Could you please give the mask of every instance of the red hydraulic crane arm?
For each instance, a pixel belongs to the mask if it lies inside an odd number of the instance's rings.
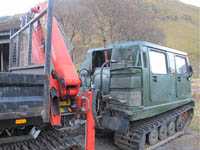
[[[77,74],[76,70],[69,54],[66,46],[61,33],[57,25],[55,18],[53,18],[52,31],[52,49],[51,54],[52,62],[54,69],[56,72],[58,76],[62,77],[65,81],[66,86],[71,86],[73,90],[70,91],[71,95],[76,95],[78,92],[80,85],[80,80]],[[44,17],[40,19],[40,21],[36,27],[33,31],[33,39],[34,43],[32,48],[34,53],[33,52],[34,63],[38,64],[43,63],[44,63],[44,55],[45,47],[44,49],[45,44],[43,42],[45,41],[46,37],[45,30],[46,32],[45,22],[46,24],[46,16],[44,16]],[[40,12],[35,10],[37,8],[41,11],[45,9],[46,7],[46,3],[41,3],[34,9],[34,12]],[[60,96],[63,96],[67,93],[64,93]]]
[[[76,103],[81,107],[86,107],[86,109],[82,108],[87,115],[87,140],[85,150],[94,150],[95,132],[95,124],[93,119],[92,110],[92,92],[85,91],[85,92],[79,95],[78,94],[81,82],[79,78],[73,63],[70,56],[62,35],[55,18],[53,18],[52,27],[52,39],[51,62],[51,69],[52,71],[50,77],[50,88],[51,92],[50,103],[50,117],[51,125],[55,126],[56,125],[60,125],[61,121],[61,115],[60,110],[55,115],[54,110],[54,102],[58,98],[66,101],[70,101],[72,99],[76,99]],[[47,17],[45,14],[42,18],[33,25],[32,34],[32,63],[37,64],[44,64],[45,60],[45,51],[46,31],[46,27]],[[47,7],[47,3],[39,3],[36,7],[31,9],[31,16],[33,17],[42,11]],[[57,95],[55,97],[51,95]],[[83,94],[84,96],[86,98],[83,98]],[[83,106],[82,104],[86,104]]]
[[[59,98],[63,98],[63,99],[67,96],[69,99],[71,95],[72,96],[76,96],[78,93],[80,86],[80,80],[77,73],[73,63],[69,54],[61,33],[57,25],[55,18],[53,18],[52,27],[52,43],[51,58],[52,62],[51,69],[53,70],[50,79],[50,89],[54,88],[57,92]],[[33,42],[32,47],[32,53],[33,63],[36,64],[43,64],[45,60],[45,53],[46,25],[47,17],[46,15],[40,19],[34,26],[33,24],[32,39]],[[39,3],[36,7],[32,9],[32,16],[36,15],[47,7],[46,3]],[[56,115],[51,114],[50,119],[51,117],[51,124],[54,125],[60,125],[61,116],[59,113]]]

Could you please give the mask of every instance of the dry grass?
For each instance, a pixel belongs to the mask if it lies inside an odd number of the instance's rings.
[[[195,108],[194,117],[190,126],[192,128],[199,132],[200,132],[200,81],[198,78],[197,80],[193,80],[192,83],[192,87],[196,90],[194,91],[193,92],[193,97],[195,100]]]
[[[190,126],[191,128],[196,130],[196,131],[200,132],[200,101],[196,102],[195,110],[193,119]]]
[[[192,88],[195,88],[198,89],[196,88],[200,89],[200,79],[192,79],[191,83],[192,81]],[[200,90],[199,89],[199,91],[200,91]]]

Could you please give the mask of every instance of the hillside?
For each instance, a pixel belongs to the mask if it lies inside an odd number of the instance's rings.
[[[199,64],[199,30],[200,8],[182,3],[178,0],[100,0],[83,0],[85,1],[77,0],[57,0],[54,13],[55,12],[57,20],[58,20],[75,48],[74,55],[75,64],[80,64],[84,59],[88,49],[102,46],[102,42],[105,37],[107,40],[108,44],[129,41],[144,40],[183,51],[188,52],[191,61],[197,75],[200,69]]]
[[[199,46],[200,42],[199,38],[200,30],[200,8],[190,5],[185,4],[176,0],[143,0],[148,3],[148,4],[155,13],[155,19],[157,20],[157,24],[164,32],[166,36],[166,46],[180,50],[184,51],[188,53],[192,62],[199,62],[200,49]]]
[[[129,41],[144,40],[183,51],[188,52],[192,64],[197,75],[200,71],[200,45],[200,8],[182,3],[178,0],[101,0],[102,1],[96,0],[56,0],[54,13],[58,21],[59,22],[75,48],[74,53],[74,60],[75,64],[80,64],[85,58],[88,49],[102,46],[102,42],[105,37],[107,40],[108,44]],[[20,24],[18,15],[13,17],[0,17],[0,30],[6,30],[20,25]]]

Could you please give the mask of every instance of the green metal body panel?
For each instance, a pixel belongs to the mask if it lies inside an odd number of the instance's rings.
[[[186,104],[192,102],[190,101],[194,101],[194,99],[190,98],[186,99],[185,99],[178,101],[177,101],[166,103],[161,104],[152,106],[148,106],[130,107],[126,107],[119,105],[108,105],[108,108],[120,111],[125,112],[129,115],[129,120],[131,121],[143,119],[158,115],[159,114],[163,113],[178,107]]]
[[[117,68],[118,64],[113,64],[112,67],[111,71],[110,69],[111,74],[110,91],[109,95],[112,97],[108,102],[110,104],[116,104],[121,105],[122,102],[124,106],[132,107],[130,106],[138,106],[142,105],[141,96],[142,98],[142,91],[141,93],[142,85],[142,80],[141,76],[142,74],[141,69],[136,68],[132,67],[125,67]]]
[[[112,110],[124,112],[129,116],[129,120],[132,121],[151,117],[165,112],[183,105],[195,100],[192,97],[190,80],[187,76],[187,72],[183,74],[178,74],[176,68],[176,56],[180,56],[186,60],[187,66],[189,66],[189,63],[187,53],[161,46],[146,42],[142,42],[132,42],[109,45],[105,50],[103,47],[89,50],[85,61],[80,69],[87,69],[91,74],[86,76],[86,72],[82,71],[82,78],[87,78],[87,80],[92,76],[96,76],[93,81],[95,89],[98,89],[100,84],[100,68],[94,66],[93,63],[97,59],[93,57],[94,52],[103,52],[107,50],[112,50],[110,60],[114,60],[117,62],[109,64],[111,65],[104,68],[102,84],[103,84],[103,95],[109,95],[109,100],[107,101],[106,108]],[[156,74],[152,72],[152,65],[150,61],[150,51],[161,53],[165,56],[166,62],[166,74]],[[89,84],[83,84],[83,86],[89,86]]]
[[[102,92],[104,95],[109,94],[110,89],[108,85],[110,84],[110,72],[109,68],[105,68],[103,71],[103,83]],[[100,85],[100,81],[99,83],[100,77],[100,68],[95,68],[94,74],[93,75],[95,88],[99,89]]]

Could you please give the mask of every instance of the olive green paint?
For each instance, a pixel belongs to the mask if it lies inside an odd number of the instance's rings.
[[[189,80],[187,74],[177,75],[176,68],[175,57],[178,56],[184,57],[187,61],[187,67],[189,64],[187,53],[161,46],[146,42],[128,42],[124,43],[110,45],[106,48],[112,50],[111,60],[116,60],[109,67],[105,67],[103,71],[103,92],[102,92],[104,96],[109,96],[110,98],[107,103],[106,107],[109,109],[121,111],[126,113],[129,117],[130,121],[142,119],[154,116],[178,107],[188,103],[194,101],[192,97],[190,79]],[[100,84],[100,67],[96,68],[92,63],[93,57],[93,53],[97,51],[103,51],[107,50],[102,47],[90,50],[89,50],[85,61],[81,67],[80,70],[84,68],[88,70],[92,74],[87,75],[86,71],[81,71],[82,79],[88,81],[90,77],[94,78],[94,88],[98,89]],[[167,70],[167,74],[152,74],[151,67],[149,55],[150,50],[164,53],[166,58]],[[83,84],[83,86],[89,86],[89,84]],[[154,78],[154,77],[156,77],[156,82]]]

